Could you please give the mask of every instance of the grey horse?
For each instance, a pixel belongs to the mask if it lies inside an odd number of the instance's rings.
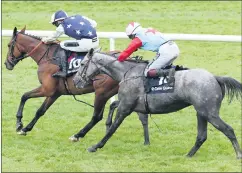
[[[102,148],[108,140],[114,133],[125,118],[134,111],[143,113],[164,114],[174,112],[193,105],[197,113],[197,136],[195,144],[186,156],[192,157],[206,140],[207,138],[207,122],[211,123],[215,128],[222,132],[228,137],[232,144],[236,153],[238,159],[242,159],[242,152],[232,127],[227,124],[220,118],[219,113],[222,101],[226,92],[228,95],[231,102],[235,95],[237,98],[241,98],[242,92],[242,84],[236,80],[230,77],[215,76],[204,69],[194,69],[179,71],[175,72],[175,81],[174,92],[170,93],[147,94],[144,89],[144,78],[143,74],[146,64],[127,61],[121,62],[118,61],[112,56],[90,50],[84,59],[78,72],[73,80],[77,88],[83,88],[91,82],[98,73],[103,73],[107,74],[115,80],[120,82],[119,85],[120,85],[118,95],[119,102],[116,117],[108,132],[100,142],[92,147],[88,148],[88,152],[95,152],[98,148]]]

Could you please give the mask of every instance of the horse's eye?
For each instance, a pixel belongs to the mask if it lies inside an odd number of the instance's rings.
[[[8,49],[10,46],[10,44],[8,44]]]

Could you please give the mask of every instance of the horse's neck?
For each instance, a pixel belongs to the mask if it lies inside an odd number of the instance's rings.
[[[37,46],[40,41],[29,36],[23,34],[19,34],[18,37],[20,37],[19,39],[19,43],[23,48],[25,52],[31,52],[31,50],[33,50],[35,46]]]
[[[110,76],[115,80],[120,82],[128,71],[132,70],[133,68],[139,66],[137,65],[144,67],[140,69],[142,72],[146,65],[147,64],[138,64],[134,62],[130,62],[126,61],[122,62],[116,61],[115,62],[114,59],[107,58],[107,61],[104,63],[111,63],[104,68],[103,71]],[[140,71],[138,72],[137,70],[137,75],[140,75]],[[112,63],[113,60],[114,62]],[[102,64],[101,66],[103,66]]]
[[[38,45],[38,44],[42,41],[27,35],[21,34],[21,39],[19,40],[21,40],[19,44],[23,47],[25,52],[29,54],[31,52],[32,52],[30,56],[37,64],[47,49],[47,46],[43,44],[39,46]],[[37,47],[35,46],[37,46],[39,47],[35,50],[33,50]]]

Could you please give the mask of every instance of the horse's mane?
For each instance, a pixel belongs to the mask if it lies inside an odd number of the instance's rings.
[[[115,53],[111,54],[113,53],[103,52],[95,52],[97,53],[105,55],[110,56],[114,58],[118,58],[115,56]]]
[[[130,59],[131,58],[124,60],[129,62],[136,63],[143,63],[148,64],[148,61],[146,60],[142,60]],[[122,52],[114,51],[113,55],[111,52],[111,54],[106,52],[96,52],[104,55],[110,56],[117,59],[118,57],[115,55]]]
[[[26,33],[22,33],[22,34],[36,39],[41,41],[42,39],[42,37],[37,36],[28,34]]]

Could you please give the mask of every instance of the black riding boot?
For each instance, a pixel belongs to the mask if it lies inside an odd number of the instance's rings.
[[[67,62],[66,57],[61,57],[61,71],[59,71],[51,76],[56,77],[60,77],[65,78],[67,75],[67,69],[68,71],[67,66],[68,66]]]

